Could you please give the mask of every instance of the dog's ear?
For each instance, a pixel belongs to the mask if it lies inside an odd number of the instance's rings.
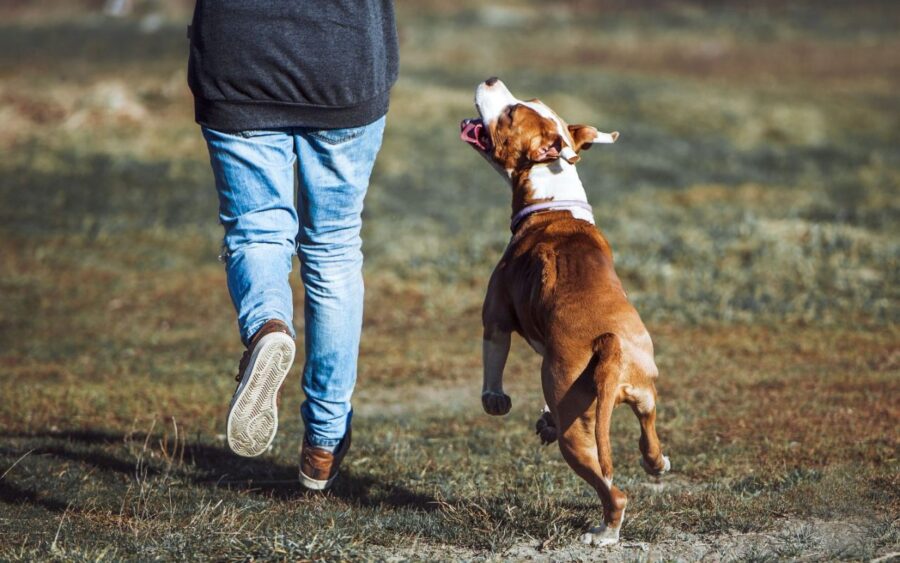
[[[529,159],[534,163],[544,163],[563,158],[571,164],[578,162],[580,158],[575,151],[565,143],[563,139],[558,133],[550,137],[541,138],[540,141],[535,141],[533,146],[529,153]]]
[[[585,125],[569,125],[568,129],[575,143],[574,149],[576,153],[590,148],[595,143],[613,143],[620,137],[618,132],[607,133],[599,132],[596,128]]]
[[[560,158],[563,143],[562,138],[558,133],[551,136],[537,137],[532,141],[532,146],[528,153],[529,160],[534,163],[543,163],[552,161]]]

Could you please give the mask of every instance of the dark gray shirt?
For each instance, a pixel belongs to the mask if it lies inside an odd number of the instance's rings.
[[[225,131],[301,126],[320,128],[342,128],[366,125],[387,113],[389,91],[398,75],[398,44],[392,0],[197,0],[193,20],[189,29],[190,45],[188,81],[195,98],[195,117],[199,124]]]

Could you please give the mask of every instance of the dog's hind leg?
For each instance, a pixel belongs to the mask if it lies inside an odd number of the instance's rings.
[[[655,428],[656,414],[656,394],[655,387],[651,381],[639,388],[631,385],[625,387],[624,394],[624,400],[628,402],[639,421],[641,428],[641,434],[639,442],[639,447],[642,455],[641,466],[650,475],[657,476],[669,471],[671,467],[670,460],[662,454],[660,442]]]
[[[549,389],[546,381],[561,380],[551,376],[545,362],[543,377],[545,384],[545,396],[556,414],[558,441],[561,453],[571,468],[595,489],[603,505],[603,523],[582,536],[582,541],[596,545],[611,545],[617,543],[627,501],[626,495],[612,484],[612,463],[609,442],[609,421],[615,402],[615,393],[609,393],[605,396],[598,395],[595,379],[597,360],[593,359],[586,370],[566,389]]]
[[[610,429],[613,410],[618,403],[619,381],[622,369],[622,360],[621,347],[618,337],[609,332],[600,336],[595,344],[595,355],[592,375],[597,399],[595,426],[595,437],[598,461],[603,476],[607,481],[609,492],[609,501],[604,500],[604,523],[599,527],[591,530],[587,536],[591,536],[591,542],[595,545],[609,545],[617,542],[624,516],[627,499],[624,493],[612,485],[613,467]],[[583,541],[588,541],[586,536]]]

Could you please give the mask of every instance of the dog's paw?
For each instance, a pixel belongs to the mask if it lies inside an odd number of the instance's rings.
[[[482,394],[482,405],[485,412],[490,415],[495,416],[499,416],[506,415],[511,409],[511,398],[504,393],[500,392],[487,391]]]
[[[550,412],[545,410],[541,414],[535,425],[536,433],[540,438],[543,445],[547,445],[557,440],[557,428]]]
[[[610,546],[619,543],[619,529],[606,526],[605,523],[591,529],[580,537],[582,543],[599,547]]]
[[[663,455],[662,458],[663,462],[663,466],[659,468],[654,467],[649,464],[642,457],[640,460],[640,466],[644,469],[646,473],[652,476],[659,476],[665,474],[671,470],[671,465],[670,461],[668,457]]]

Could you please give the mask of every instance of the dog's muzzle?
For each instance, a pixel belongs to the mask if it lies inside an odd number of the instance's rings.
[[[474,146],[484,152],[489,152],[491,145],[491,140],[484,123],[481,119],[474,118],[463,120],[460,125],[461,132],[460,137],[462,140]]]

